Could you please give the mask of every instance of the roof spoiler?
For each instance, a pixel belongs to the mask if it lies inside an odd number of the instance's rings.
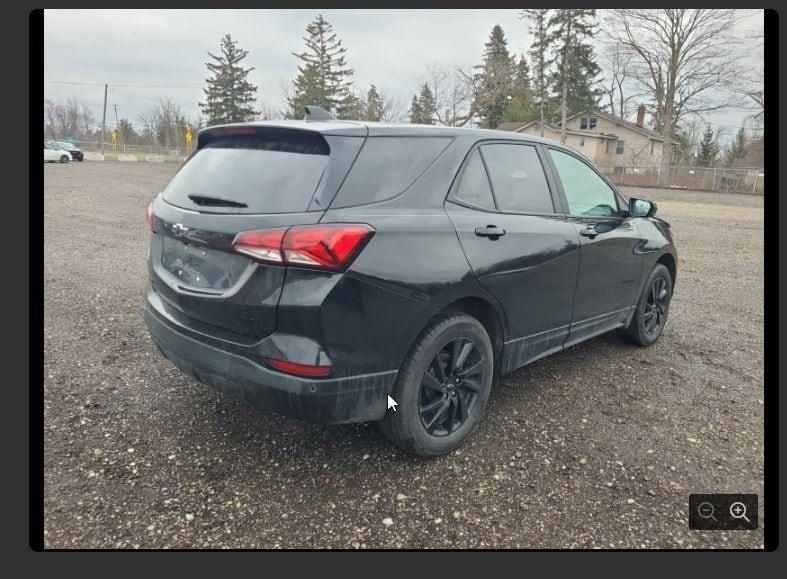
[[[337,120],[336,118],[323,108],[315,106],[305,106],[305,113],[304,120],[308,122],[309,121],[333,121]]]

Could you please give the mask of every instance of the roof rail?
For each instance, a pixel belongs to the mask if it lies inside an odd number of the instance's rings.
[[[309,121],[322,121],[337,120],[336,118],[323,108],[315,106],[305,106],[305,113],[304,120],[308,122]]]

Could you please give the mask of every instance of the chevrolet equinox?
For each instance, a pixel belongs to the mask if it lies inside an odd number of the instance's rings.
[[[328,423],[378,421],[383,433],[404,451],[434,457],[458,447],[478,423],[495,379],[531,362],[613,329],[636,346],[651,346],[664,330],[676,276],[677,257],[668,224],[655,216],[655,203],[626,197],[586,159],[562,144],[527,135],[490,130],[338,121],[321,109],[308,106],[305,121],[271,121],[215,126],[199,131],[196,150],[148,208],[147,219],[152,232],[148,257],[150,283],[143,311],[150,334],[164,356],[195,379],[255,406],[300,419]]]

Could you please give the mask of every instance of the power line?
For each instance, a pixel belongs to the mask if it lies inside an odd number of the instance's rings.
[[[171,85],[157,85],[135,84],[119,84],[109,83],[110,86],[124,88],[161,88],[184,89],[201,89],[201,86]],[[73,81],[67,81],[45,80],[44,83],[59,84],[89,86],[104,86],[104,83],[79,82]]]

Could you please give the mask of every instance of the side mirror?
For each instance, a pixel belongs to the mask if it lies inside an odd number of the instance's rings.
[[[634,198],[629,198],[629,211],[633,217],[651,217],[656,213],[657,207],[655,203],[646,200]]]

